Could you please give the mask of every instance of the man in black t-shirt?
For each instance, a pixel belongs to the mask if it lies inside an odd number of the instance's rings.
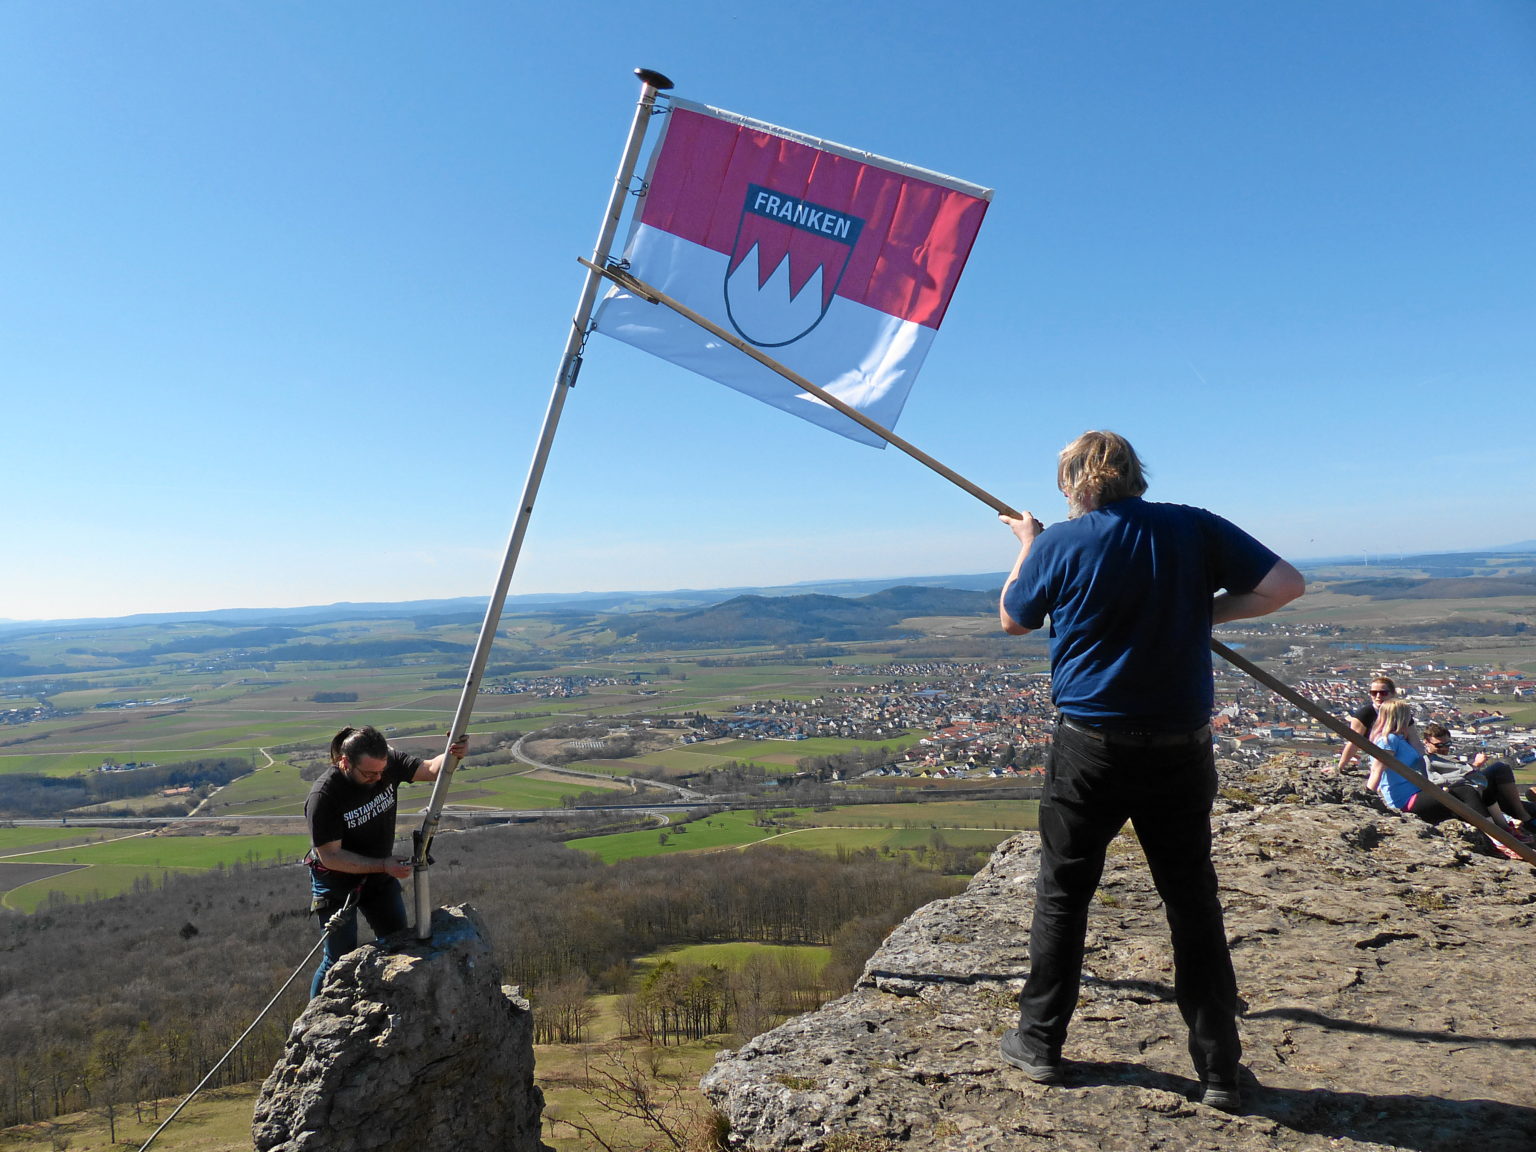
[[[371,727],[342,729],[330,743],[331,768],[314,783],[304,806],[311,838],[312,909],[325,921],[345,906],[349,895],[356,894],[354,903],[327,933],[324,954],[311,984],[311,996],[317,995],[334,960],[357,947],[356,911],[360,910],[379,939],[406,928],[407,921],[400,880],[411,874],[411,859],[393,855],[397,791],[400,782],[435,782],[449,754],[457,761],[467,749],[467,739],[458,736],[447,752],[429,761],[391,748],[381,733]]]

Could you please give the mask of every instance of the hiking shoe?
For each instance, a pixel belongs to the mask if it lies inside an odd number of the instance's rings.
[[[1508,859],[1520,862],[1525,862],[1525,858],[1519,852],[1498,840],[1488,838],[1489,843],[1494,851],[1500,855]]]
[[[1016,1029],[1010,1029],[1001,1036],[999,1048],[1000,1054],[1007,1063],[1024,1072],[1032,1081],[1042,1084],[1055,1084],[1061,1082],[1062,1072],[1059,1059],[1032,1055],[1026,1051]]]
[[[1241,1090],[1235,1080],[1212,1080],[1202,1083],[1199,1103],[1227,1112],[1237,1112],[1242,1106]]]

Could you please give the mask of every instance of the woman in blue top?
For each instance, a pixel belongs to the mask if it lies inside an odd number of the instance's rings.
[[[1434,794],[1424,792],[1380,761],[1373,759],[1367,786],[1378,792],[1387,806],[1406,815],[1412,815],[1437,825],[1455,815]],[[1392,700],[1380,706],[1377,720],[1370,733],[1371,741],[1392,754],[1406,767],[1434,778],[1435,774],[1424,756],[1409,742],[1408,735],[1413,726],[1411,710],[1404,701]],[[1483,795],[1469,783],[1463,780],[1458,782],[1445,782],[1440,785],[1475,813],[1492,821]],[[1523,860],[1517,851],[1483,833],[1480,837],[1487,849],[1511,859]]]
[[[1377,718],[1369,737],[1372,742],[1391,753],[1406,767],[1422,772],[1423,755],[1409,742],[1408,735],[1414,724],[1410,706],[1402,700],[1390,699],[1379,705]],[[1373,759],[1366,787],[1378,792],[1388,807],[1399,812],[1410,811],[1412,799],[1419,793],[1417,787],[1385,765],[1382,761]]]

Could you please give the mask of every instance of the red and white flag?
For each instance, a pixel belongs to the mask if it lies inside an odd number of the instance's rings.
[[[674,99],[624,255],[632,274],[712,320],[888,428],[894,425],[950,300],[991,196],[991,190],[702,105]],[[876,435],[675,313],[614,288],[597,311],[596,329],[865,444],[885,445]]]

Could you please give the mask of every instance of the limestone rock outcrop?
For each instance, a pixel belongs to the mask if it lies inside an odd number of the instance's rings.
[[[1252,769],[1225,764],[1214,824],[1229,938],[1245,1007],[1241,1026],[1250,1081],[1243,1112],[1232,1116],[1192,1102],[1196,1087],[1172,990],[1171,953],[1161,907],[1129,830],[1115,842],[1091,918],[1083,995],[1068,1043],[1066,1084],[1040,1087],[999,1059],[997,1036],[1016,1021],[1015,998],[1028,968],[1027,937],[1038,851],[1031,833],[1007,840],[961,895],[923,907],[895,930],[869,962],[854,992],[719,1056],[702,1087],[729,1121],[736,1147],[836,1152],[932,1149],[955,1152],[1243,1149],[1528,1152],[1536,1143],[1536,991],[1530,978],[1536,934],[1536,873],[1527,865],[1477,853],[1477,840],[1453,823],[1438,829],[1376,808],[1367,794],[1294,758]]]
[[[355,950],[333,965],[324,989],[294,1023],[283,1056],[263,1085],[253,1122],[253,1145],[258,1152],[534,1152],[544,1148],[539,1139],[543,1095],[534,1084],[533,1019],[516,989],[503,986],[483,925],[472,909],[462,906],[435,912],[431,941],[396,940]]]

